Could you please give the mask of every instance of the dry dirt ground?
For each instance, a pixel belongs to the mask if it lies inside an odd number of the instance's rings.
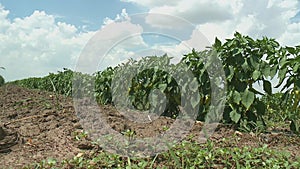
[[[35,162],[39,162],[44,159],[53,158],[60,160],[72,158],[79,153],[84,151],[88,152],[98,148],[88,138],[79,140],[74,137],[83,131],[76,114],[73,105],[72,99],[62,96],[58,96],[53,93],[35,90],[31,90],[11,85],[7,85],[0,88],[0,168],[21,168],[27,165]],[[235,147],[251,146],[256,147],[266,143],[269,148],[287,151],[291,153],[293,157],[300,156],[300,138],[296,136],[290,135],[286,132],[280,131],[276,133],[272,132],[265,134],[240,133],[229,127],[223,126],[219,126],[210,139],[214,141],[217,145],[220,140],[224,138],[232,139],[234,144],[229,144],[226,146]],[[164,126],[168,126],[172,124],[174,120],[166,117],[161,117],[150,123],[140,124],[134,123],[126,118],[112,107],[108,106],[102,106],[101,109],[111,127],[116,131],[121,133],[128,129],[135,132],[136,137],[150,137],[158,134],[164,132]],[[190,133],[195,136],[199,136],[199,134],[203,123],[196,122]]]

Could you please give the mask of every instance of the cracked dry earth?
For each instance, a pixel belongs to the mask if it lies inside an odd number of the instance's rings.
[[[93,144],[89,138],[79,140],[75,139],[76,133],[81,133],[83,129],[75,112],[72,99],[62,96],[58,96],[53,93],[36,90],[33,90],[11,85],[0,86],[0,168],[21,168],[27,165],[49,158],[53,158],[59,161],[72,158],[80,153],[87,153],[94,150],[103,151],[100,147]],[[229,127],[219,125],[217,129],[210,139],[216,143],[216,146],[238,147],[249,146],[257,147],[263,144],[267,144],[269,148],[291,152],[293,158],[300,157],[300,137],[288,135],[283,132],[263,134],[264,135],[255,135],[248,133],[241,133],[234,130]],[[164,127],[172,125],[175,120],[165,117],[160,117],[149,123],[138,124],[126,118],[111,106],[101,106],[100,109],[110,127],[120,133],[128,129],[135,132],[136,137],[152,137],[164,132]],[[198,139],[203,123],[196,122],[190,132]],[[230,140],[226,145],[219,143],[224,137]]]

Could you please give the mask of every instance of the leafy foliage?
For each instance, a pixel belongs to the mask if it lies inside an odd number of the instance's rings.
[[[223,46],[217,38],[213,47],[217,49],[223,62],[225,72],[228,84],[228,101],[224,113],[224,120],[228,122],[233,121],[238,124],[243,122],[246,126],[251,128],[256,126],[250,125],[257,122],[264,123],[262,117],[266,110],[265,104],[258,99],[258,95],[265,95],[253,88],[253,83],[263,83],[263,88],[266,94],[272,94],[272,86],[268,79],[274,77],[278,69],[269,65],[270,60],[276,56],[276,51],[279,47],[279,44],[273,39],[264,38],[261,40],[254,40],[247,36],[243,36],[237,32],[233,39],[227,39]]]
[[[205,120],[212,105],[212,98],[223,99],[216,96],[212,96],[212,86],[217,89],[218,93],[226,92],[226,102],[222,120],[226,123],[230,123],[234,124],[238,127],[244,127],[251,130],[259,124],[266,125],[263,117],[266,113],[269,113],[270,105],[269,101],[258,99],[262,96],[268,98],[273,97],[272,87],[281,87],[284,92],[281,98],[282,104],[287,105],[290,115],[284,120],[291,120],[291,129],[295,132],[299,132],[299,123],[296,119],[296,115],[300,113],[299,107],[300,99],[300,46],[292,47],[281,47],[276,40],[265,37],[255,40],[248,36],[244,36],[236,32],[233,39],[228,39],[223,43],[216,38],[214,45],[210,49],[203,51],[193,51],[183,57],[177,65],[169,63],[171,58],[166,55],[161,57],[153,56],[146,57],[139,60],[130,60],[113,68],[109,67],[102,71],[97,72],[92,75],[87,75],[66,69],[56,74],[51,73],[47,76],[43,78],[31,78],[13,82],[22,86],[51,91],[70,96],[73,93],[80,97],[84,95],[95,96],[99,104],[113,104],[117,106],[132,108],[143,111],[160,112],[167,116],[173,117],[178,116],[179,106],[186,107],[199,110],[197,116],[199,120]],[[222,68],[225,70],[225,82],[219,79],[210,77],[210,74],[216,74],[217,70]],[[264,93],[260,92],[253,87],[253,83],[260,83],[263,87]],[[280,82],[273,86],[270,80],[274,78],[277,73]],[[212,59],[211,55],[216,55],[216,58],[223,64],[218,66],[216,60]],[[187,66],[188,70],[191,71],[194,78],[189,78],[186,68],[183,65]],[[75,85],[77,91],[73,91],[72,84]],[[226,84],[227,88],[219,87]],[[183,96],[187,98],[185,102]]]
[[[298,132],[299,127],[295,126],[299,123],[300,117],[300,113],[294,110],[294,105],[292,104],[295,96],[294,95],[286,95],[283,93],[275,93],[275,94],[263,96],[261,99],[266,105],[267,107],[267,111],[264,118],[267,122],[269,127],[276,127],[285,128],[290,127],[287,125],[289,125],[293,132]],[[284,97],[289,96],[288,99]],[[294,97],[289,97],[292,96]]]
[[[3,78],[4,77],[0,75],[0,86],[3,86],[5,83],[5,79]],[[4,67],[0,67],[0,69],[4,69],[2,70],[6,69]]]
[[[44,90],[52,92],[56,92],[60,94],[64,94],[65,95],[70,96],[71,92],[70,91],[72,88],[71,79],[72,81],[72,71],[67,69],[64,69],[64,71],[59,71],[57,74],[51,73],[47,76],[42,78],[38,77],[34,77],[21,80],[18,80],[10,83],[15,84],[32,89],[37,89]]]
[[[100,71],[95,73],[95,93],[97,101],[101,104],[112,104],[112,98],[111,87],[111,83],[113,78],[114,72],[114,68],[110,67],[109,67],[104,70],[105,71],[100,72]]]
[[[61,162],[51,158],[47,160],[43,160],[38,163],[32,164],[25,167],[26,169],[33,168],[76,168],[80,169],[87,168],[93,169],[100,168],[132,168],[136,169],[145,168],[300,168],[300,159],[293,159],[289,153],[281,152],[270,149],[265,145],[258,147],[252,147],[246,146],[241,148],[224,146],[225,147],[218,147],[211,141],[205,144],[200,145],[196,143],[188,141],[183,141],[182,143],[161,154],[157,154],[156,156],[147,158],[136,158],[122,157],[118,155],[108,153],[104,151],[93,153],[81,153],[79,157],[78,155],[71,159],[66,159]]]
[[[5,82],[4,78],[0,75],[0,86],[2,86],[6,83]]]
[[[290,109],[288,110],[293,114],[287,119],[292,121],[291,122],[290,129],[299,134],[300,130],[300,124],[299,120],[300,108],[300,68],[300,46],[295,46],[297,47],[287,47],[281,48],[279,52],[279,56],[275,59],[273,59],[279,63],[279,77],[280,79],[279,83],[276,87],[280,86],[284,84],[283,82],[286,81],[285,85],[282,87],[282,91],[285,90],[283,97],[283,102],[288,105],[292,105]]]
[[[163,114],[171,117],[178,115],[178,105],[181,105],[180,100],[181,96],[179,87],[175,80],[172,76],[177,70],[181,66],[170,65],[170,58],[166,55],[160,57],[155,56],[151,57],[146,57],[138,61],[130,60],[126,63],[117,67],[115,77],[117,79],[112,86],[114,88],[112,92],[114,96],[113,101],[115,103],[128,104],[124,106],[130,107],[131,105],[138,110],[144,111],[149,109],[151,113],[158,112],[163,112]]]

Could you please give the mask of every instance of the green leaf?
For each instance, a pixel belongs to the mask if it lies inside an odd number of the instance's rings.
[[[194,92],[196,92],[198,88],[198,83],[196,78],[193,79],[193,80],[189,85],[190,90]]]
[[[264,91],[270,95],[272,94],[272,86],[270,82],[266,80],[264,80],[263,83],[263,87]]]
[[[300,89],[300,80],[296,80],[295,82],[295,86],[299,89]]]
[[[296,73],[298,72],[300,65],[300,64],[295,64],[295,66],[293,68],[293,72]]]
[[[259,60],[257,56],[255,55],[253,55],[253,56],[249,58],[250,63],[253,68],[255,69],[259,69],[259,64],[260,66],[259,61]]]
[[[272,78],[275,76],[278,71],[277,70],[278,67],[277,66],[273,66],[275,67],[270,68],[270,75],[268,75]]]
[[[167,87],[167,84],[160,84],[158,88],[160,89],[160,91],[164,92]]]
[[[159,96],[158,98],[158,93],[155,93],[155,89],[154,92],[151,93],[150,97],[150,101],[153,105],[154,106],[158,104],[159,98],[158,100]]]
[[[257,70],[256,69],[253,73],[252,77],[255,82],[260,76],[261,74],[261,72]]]
[[[242,65],[243,70],[246,72],[248,69],[249,71],[249,66],[247,62],[244,62]]]
[[[199,103],[200,101],[200,96],[197,92],[197,94],[193,95],[191,99],[191,104],[194,109]]]
[[[235,87],[238,92],[242,92],[246,90],[247,86],[247,83],[243,81],[241,81],[238,79],[233,79],[235,80],[231,83],[233,83]]]
[[[222,44],[220,40],[219,40],[216,36],[215,41],[214,47],[218,48],[222,46]]]
[[[289,53],[294,54],[295,52],[295,48],[293,47],[286,47],[286,49]]]
[[[283,68],[285,69],[280,69],[278,73],[279,81],[278,86],[277,84],[276,88],[280,86],[283,82],[286,77],[286,74],[288,70],[286,69],[288,68]]]
[[[285,89],[289,88],[294,82],[295,78],[293,76],[289,78],[288,79],[286,82],[286,84],[282,87],[281,91],[283,91]]]
[[[234,103],[239,104],[239,103],[241,100],[241,96],[239,92],[235,91],[233,93],[233,99]]]
[[[168,76],[167,81],[168,84],[171,84],[172,80],[172,76]]]
[[[245,106],[247,110],[248,110],[253,103],[255,98],[255,94],[247,89],[246,89],[243,94],[242,96],[242,100],[241,100],[243,105]]]
[[[230,112],[230,117],[233,122],[238,123],[239,119],[240,121],[241,116],[242,115],[238,113],[234,110]]]
[[[234,73],[234,68],[231,66],[229,66],[225,68],[226,79],[229,81],[231,81],[232,77],[233,79]]]
[[[259,100],[255,106],[256,111],[257,109],[257,114],[262,115],[264,115],[266,110],[266,106],[264,102],[260,101]]]
[[[297,121],[296,123],[293,119],[290,125],[290,127],[291,131],[292,131],[296,133],[300,132],[299,131],[299,127],[297,123]]]
[[[272,75],[271,74],[270,66],[268,65],[264,65],[263,69],[262,67],[262,72],[265,77],[265,78]],[[271,77],[271,78],[272,78],[273,77]]]

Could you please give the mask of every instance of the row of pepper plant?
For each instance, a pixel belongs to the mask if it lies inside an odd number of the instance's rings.
[[[143,57],[141,60],[130,60],[115,67],[109,67],[102,71],[98,71],[91,75],[83,74],[67,69],[56,74],[50,74],[43,78],[32,78],[11,82],[27,87],[51,91],[53,91],[70,96],[72,93],[81,96],[80,92],[90,91],[95,97],[99,104],[109,104],[120,106],[119,103],[123,103],[127,106],[143,111],[148,110],[161,113],[166,116],[175,117],[179,114],[179,105],[189,106],[198,110],[197,119],[204,121],[210,108],[212,95],[212,86],[217,85],[214,79],[211,78],[208,72],[208,68],[219,69],[223,69],[225,73],[226,93],[226,101],[223,114],[220,119],[225,123],[231,123],[238,127],[242,127],[251,130],[259,126],[266,127],[265,123],[264,116],[270,106],[269,103],[260,98],[272,97],[274,88],[280,88],[282,93],[280,106],[285,108],[291,114],[284,119],[291,121],[290,128],[295,132],[299,132],[299,121],[295,117],[299,114],[300,90],[300,46],[293,47],[281,46],[276,40],[265,37],[255,40],[248,36],[244,36],[236,32],[233,39],[228,39],[223,43],[216,38],[215,42],[209,49],[202,51],[194,51],[185,55],[178,64],[171,64],[171,58],[166,55],[160,57],[154,56]],[[72,91],[72,82],[83,81],[87,82],[80,87],[84,88],[89,84],[94,84],[92,90],[84,90]],[[213,62],[206,61],[214,51],[218,60],[222,63],[221,67]],[[186,78],[182,72],[186,71],[182,64],[186,65],[193,75],[193,79]],[[182,96],[186,93],[192,93],[199,92],[190,96],[186,96],[190,102],[182,103]],[[179,72],[182,77],[183,81],[177,80],[174,74]],[[259,84],[263,87],[263,92],[254,88],[255,84]],[[277,85],[270,81],[278,76],[279,81]],[[80,75],[74,79],[74,73]]]

